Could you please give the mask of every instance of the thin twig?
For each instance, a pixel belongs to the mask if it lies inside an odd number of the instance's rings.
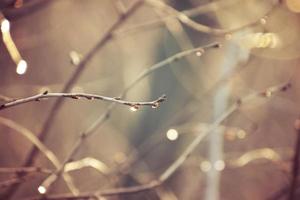
[[[116,30],[133,14],[134,14],[143,3],[143,0],[137,0],[130,8],[120,15],[117,21],[113,23],[111,27],[107,30],[101,38],[82,59],[76,67],[76,69],[70,78],[63,87],[62,92],[65,93],[70,92],[72,88],[90,61],[96,54],[99,51],[110,41],[113,37],[112,33]],[[58,113],[60,108],[64,102],[64,98],[59,98],[54,104],[49,114],[46,119],[41,131],[39,135],[39,139],[43,142],[46,138],[49,132],[49,130],[52,124],[54,119]],[[34,146],[30,151],[25,160],[24,166],[30,166],[34,161],[38,153],[38,149]],[[5,198],[9,198],[18,188],[18,185],[6,192]]]
[[[10,101],[14,99],[11,98],[0,94],[0,101]]]
[[[43,168],[39,167],[15,167],[11,168],[5,167],[0,167],[0,173],[13,173],[17,174],[22,173],[22,174],[27,173],[44,173],[48,174],[52,172],[50,169]]]
[[[1,189],[12,186],[13,185],[27,181],[30,177],[31,180],[32,178],[35,174],[18,174],[18,176],[16,177],[11,178],[7,180],[3,181],[0,182],[0,189]]]
[[[212,132],[226,119],[232,114],[236,111],[244,104],[258,97],[262,97],[266,98],[270,97],[279,92],[285,91],[291,87],[291,83],[284,83],[267,89],[261,92],[257,92],[249,95],[243,98],[239,99],[220,116],[207,130],[202,132],[192,141],[178,158],[161,174],[157,180],[154,180],[146,184],[136,186],[126,187],[104,190],[100,190],[93,193],[83,193],[77,196],[72,196],[72,194],[50,195],[46,197],[36,196],[38,197],[32,197],[25,200],[29,200],[50,199],[54,200],[67,199],[73,200],[76,199],[83,199],[96,198],[100,196],[104,196],[121,195],[135,193],[144,191],[152,189],[159,186],[167,180],[184,162],[191,154],[199,144],[205,136]]]
[[[144,0],[137,0],[131,7],[120,16],[116,22],[112,24],[112,26],[108,29],[97,43],[91,49],[83,58],[80,62],[76,67],[76,69],[70,78],[63,87],[62,92],[66,93],[71,91],[72,88],[81,75],[84,70],[89,63],[91,59],[95,56],[97,52],[101,50],[113,37],[112,33],[116,30],[133,14],[134,14],[143,3]],[[43,142],[46,138],[49,132],[50,128],[64,101],[64,98],[59,98],[54,104],[49,114],[46,119],[44,124],[38,137]],[[30,166],[34,161],[38,153],[38,149],[34,146],[33,146],[26,158],[23,166]],[[3,196],[7,199],[11,197],[16,190],[18,190],[18,185],[13,186],[15,187],[9,189]],[[77,193],[77,189],[72,191],[73,195]]]
[[[195,16],[209,12],[214,12],[220,9],[224,9],[224,8],[232,6],[233,4],[238,2],[242,0],[230,0],[228,1],[222,1],[210,2],[204,5],[199,6],[191,9],[181,11],[181,13],[182,13],[189,17],[195,17]],[[145,30],[145,28],[154,28],[152,27],[163,25],[165,20],[168,20],[173,18],[177,18],[177,14],[172,13],[169,13],[169,14],[163,17],[149,21],[146,22],[142,24],[134,25],[128,28],[121,29],[115,32],[114,35],[122,35],[127,34],[130,32],[141,30]]]
[[[257,25],[260,21],[261,18],[259,19],[239,27],[231,29],[211,28],[211,27],[198,23],[182,12],[179,11],[161,1],[157,0],[148,0],[144,1],[146,2],[151,6],[166,12],[167,13],[174,16],[180,21],[184,24],[193,29],[197,31],[215,35],[222,35],[235,32],[243,29],[249,27]],[[273,5],[272,9],[267,12],[266,15],[269,15],[272,10],[277,3],[277,2]]]
[[[2,124],[14,130],[18,133],[19,133],[27,139],[33,144],[37,147],[38,150],[42,152],[49,161],[58,169],[61,164],[60,162],[53,152],[49,149],[36,137],[34,133],[22,126],[11,120],[0,116],[0,124]],[[68,173],[64,173],[63,176],[64,179],[67,185],[71,191],[76,191],[78,194],[78,192],[73,182],[71,177]],[[0,196],[4,199],[7,199],[3,196]]]
[[[2,110],[11,107],[30,102],[39,101],[42,99],[57,98],[62,97],[66,98],[79,99],[83,98],[89,100],[99,100],[111,102],[119,104],[137,108],[141,106],[150,106],[154,108],[158,107],[160,103],[166,100],[166,96],[164,95],[153,101],[145,102],[126,101],[121,99],[117,97],[108,97],[94,94],[80,93],[50,93],[46,92],[32,96],[24,98],[16,99],[10,102],[5,103],[1,105],[0,106],[0,110]]]
[[[95,130],[107,120],[110,113],[112,111],[116,104],[117,103],[113,102],[102,115],[83,132],[78,139],[68,155],[67,156],[61,167],[53,174],[44,180],[41,186],[47,189],[53,184],[60,175],[65,165],[72,160],[73,156],[76,154],[84,140],[88,137],[93,134]],[[217,43],[213,43],[208,45],[196,48],[181,52],[169,57],[166,59],[152,66],[151,66],[138,75],[136,79],[130,84],[126,87],[120,95],[120,98],[124,98],[128,92],[130,90],[139,82],[153,72],[174,62],[184,57],[192,54],[196,52],[201,52],[201,54],[204,53],[205,48],[206,49],[213,48],[218,48],[220,45]]]

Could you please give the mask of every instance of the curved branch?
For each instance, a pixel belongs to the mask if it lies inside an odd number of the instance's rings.
[[[101,50],[113,37],[112,33],[118,29],[128,18],[138,10],[143,3],[144,0],[138,0],[119,17],[117,21],[115,21],[99,40],[88,52],[81,60],[73,74],[65,84],[61,92],[69,92],[89,63],[91,59],[95,56],[97,52]],[[46,119],[41,131],[39,138],[42,142],[45,139],[49,132],[52,123],[64,101],[64,98],[59,98],[55,103]],[[37,148],[33,147],[25,160],[24,165],[27,166],[31,165],[35,158],[37,154]],[[6,197],[11,196],[17,188],[16,189],[12,189],[6,193]]]
[[[84,131],[78,139],[68,155],[63,163],[57,171],[46,178],[41,185],[41,186],[45,188],[46,190],[47,191],[60,175],[64,168],[66,164],[67,163],[71,161],[73,156],[75,155],[86,138],[93,134],[95,130],[107,120],[110,113],[116,105],[114,101],[101,116]],[[169,57],[162,61],[156,64],[151,66],[144,71],[138,75],[136,79],[124,89],[120,96],[120,98],[121,98],[125,97],[129,90],[130,90],[138,83],[150,74],[157,70],[170,64],[184,57],[192,54],[196,52],[200,52],[202,56],[206,48],[207,49],[212,48],[216,48],[220,47],[220,44],[216,43],[212,43],[205,46],[200,47],[181,52]]]
[[[261,17],[259,19],[239,27],[231,29],[211,28],[211,27],[198,23],[190,18],[187,14],[184,13],[177,10],[161,1],[157,0],[148,0],[144,1],[146,2],[151,6],[161,10],[175,17],[184,24],[189,27],[197,31],[215,35],[222,35],[235,32],[243,29],[249,27],[256,25],[261,22],[260,21]],[[267,15],[272,11],[275,4],[274,4],[272,8],[265,14]]]
[[[114,189],[101,190],[91,193],[82,193],[78,196],[74,196],[70,194],[50,195],[46,197],[36,196],[38,197],[32,197],[25,200],[37,200],[41,199],[56,200],[67,199],[71,200],[80,199],[90,199],[92,198],[97,199],[98,197],[105,196],[121,195],[135,193],[144,191],[152,189],[159,186],[165,182],[184,162],[191,154],[199,144],[203,138],[220,126],[220,124],[232,114],[236,111],[244,104],[254,99],[259,97],[268,98],[274,95],[279,92],[283,92],[290,88],[292,84],[288,83],[281,84],[276,86],[270,87],[263,91],[258,92],[251,94],[239,99],[222,114],[208,129],[198,134],[196,138],[192,141],[178,158],[161,174],[157,180],[154,180],[146,184],[136,186],[116,188]]]
[[[83,98],[89,100],[99,100],[111,102],[119,104],[137,108],[141,106],[150,106],[155,108],[159,106],[160,103],[166,100],[166,96],[164,95],[153,101],[145,102],[138,102],[121,100],[120,98],[116,97],[108,97],[94,94],[80,93],[50,93],[46,92],[32,96],[24,98],[17,99],[10,102],[5,103],[1,105],[0,106],[0,110],[2,110],[11,107],[30,102],[39,101],[42,99],[57,98],[62,97],[67,98],[78,99]]]
[[[34,133],[22,126],[11,120],[0,116],[0,124],[2,124],[14,130],[22,135],[37,147],[53,165],[58,169],[61,164],[60,162],[53,152],[49,149],[36,137]],[[63,177],[66,183],[70,190],[73,194],[77,194],[79,193],[72,180],[71,176],[64,172]]]

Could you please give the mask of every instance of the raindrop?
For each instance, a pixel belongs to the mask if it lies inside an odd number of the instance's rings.
[[[154,108],[158,108],[159,106],[159,104],[160,103],[156,102],[154,104],[153,103],[151,107]]]
[[[197,51],[196,54],[196,56],[200,57],[201,55],[202,57],[202,52],[201,51]]]
[[[130,111],[134,112],[138,110],[140,108],[136,105],[134,105],[130,107]]]

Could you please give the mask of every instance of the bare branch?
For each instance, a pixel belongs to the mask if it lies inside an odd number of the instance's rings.
[[[8,187],[9,187],[18,183],[21,183],[33,177],[33,174],[20,174],[16,177],[14,177],[7,180],[3,181],[0,182],[0,189],[2,189]]]
[[[50,170],[45,168],[37,167],[18,167],[10,168],[0,167],[0,173],[13,173],[17,174],[22,173],[22,174],[27,173],[45,173],[47,174],[53,172]]]
[[[80,148],[81,145],[88,136],[92,135],[97,128],[107,120],[110,113],[112,111],[116,104],[116,102],[113,102],[101,116],[83,132],[77,141],[61,166],[56,172],[52,174],[47,178],[45,179],[41,185],[47,191],[60,175],[63,170],[65,165],[72,160],[73,157],[77,152]],[[120,96],[120,98],[121,98],[125,97],[128,91],[130,90],[138,83],[143,79],[156,70],[157,70],[170,64],[184,57],[192,54],[196,52],[200,52],[202,56],[203,52],[204,54],[205,49],[214,48],[218,48],[220,45],[217,43],[213,43],[208,45],[192,49],[186,51],[180,52],[152,66],[151,66],[141,73],[137,77],[133,82],[124,89]],[[160,101],[164,99],[163,97]]]
[[[114,22],[108,30],[104,34],[98,42],[91,48],[89,52],[85,55],[77,66],[73,74],[63,87],[62,92],[65,93],[70,92],[72,88],[90,61],[96,54],[99,51],[110,41],[113,37],[112,33],[116,30],[133,14],[134,14],[143,3],[143,0],[137,0],[132,6],[121,15],[116,22]],[[41,131],[39,138],[43,142],[49,132],[52,123],[64,101],[64,98],[59,98],[55,103],[52,108],[47,118],[46,119]],[[26,159],[25,158],[24,166],[28,166],[31,165],[38,152],[36,147],[34,146],[29,153]],[[18,187],[14,187],[9,191],[5,195],[7,198],[13,194]]]
[[[14,99],[11,98],[0,94],[0,101],[10,101]]]
[[[61,164],[60,162],[53,152],[49,149],[36,137],[34,133],[22,126],[11,120],[0,116],[0,124],[2,124],[14,130],[18,133],[19,133],[27,139],[36,146],[38,150],[40,150],[51,163],[58,169]],[[78,191],[73,182],[71,177],[68,173],[64,173],[63,176],[64,179],[66,183],[70,190],[73,194],[77,194],[79,192]]]
[[[141,106],[150,106],[154,108],[158,107],[160,103],[166,100],[166,96],[164,95],[153,101],[145,102],[138,102],[121,100],[120,98],[116,97],[110,97],[102,96],[94,94],[80,93],[50,93],[46,92],[32,96],[24,98],[17,99],[7,103],[0,105],[0,110],[2,110],[11,107],[30,102],[39,101],[42,99],[57,98],[62,97],[67,98],[78,99],[83,98],[89,100],[99,100],[111,102],[119,104],[137,108]]]
[[[151,6],[155,8],[159,9],[169,14],[174,17],[175,17],[184,24],[193,29],[197,31],[215,35],[222,35],[235,32],[245,28],[248,27],[254,26],[260,23],[260,17],[259,19],[239,27],[231,29],[212,28],[208,26],[198,23],[190,18],[188,15],[183,12],[177,11],[177,10],[161,1],[157,0],[148,0],[144,1],[146,2]],[[268,14],[274,9],[272,8],[271,10],[266,13],[266,15],[270,15]],[[276,5],[274,3],[273,7]]]
[[[204,5],[203,5],[193,8],[186,10],[181,11],[181,13],[182,13],[189,17],[195,17],[195,16],[209,12],[214,12],[220,9],[225,8],[231,6],[235,3],[236,3],[242,0],[230,0],[228,1],[222,1],[210,2]],[[164,21],[169,19],[176,18],[177,18],[177,14],[173,13],[168,13],[168,15],[140,24],[131,26],[132,27],[121,29],[115,32],[114,35],[122,35],[126,34],[130,32],[141,30],[145,30],[145,28],[152,28],[156,26],[160,26],[164,24]]]
[[[198,134],[196,138],[192,141],[178,158],[161,174],[157,180],[154,180],[146,184],[136,186],[119,188],[104,190],[100,190],[93,193],[83,193],[77,196],[72,196],[71,194],[51,195],[44,197],[40,197],[42,196],[29,198],[26,200],[53,199],[51,200],[70,199],[82,199],[97,198],[100,196],[106,196],[130,194],[152,189],[160,185],[166,181],[184,162],[191,154],[194,150],[199,144],[203,138],[220,126],[221,123],[226,119],[233,113],[239,109],[242,105],[256,98],[260,97],[267,98],[272,96],[280,92],[285,91],[291,87],[290,82],[271,87],[261,92],[257,92],[246,96],[243,98],[237,100],[236,103],[229,107],[210,127],[206,130]]]

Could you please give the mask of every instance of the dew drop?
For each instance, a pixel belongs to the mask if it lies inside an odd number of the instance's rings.
[[[134,112],[138,110],[140,108],[136,105],[134,105],[130,107],[130,111]]]
[[[200,57],[201,55],[202,57],[202,52],[201,51],[197,51],[196,54],[196,56]]]
[[[159,107],[159,103],[157,102],[155,103],[150,107],[154,108],[154,109]]]

